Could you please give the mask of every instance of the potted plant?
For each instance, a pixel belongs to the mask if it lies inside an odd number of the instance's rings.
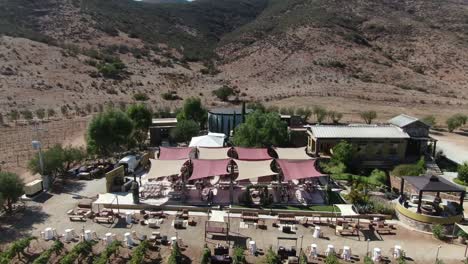
[[[458,242],[462,244],[465,244],[466,242],[467,237],[468,239],[468,234],[466,233],[462,230],[460,230],[457,235],[458,235]]]

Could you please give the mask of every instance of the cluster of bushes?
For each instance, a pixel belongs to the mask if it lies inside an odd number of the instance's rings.
[[[223,101],[226,101],[230,98],[228,97],[236,94],[234,89],[232,87],[225,85],[221,87],[213,91],[212,90],[213,95],[214,95]]]
[[[144,263],[145,256],[147,251],[149,247],[149,243],[146,239],[145,241],[142,241],[134,250],[132,254],[132,256],[129,262],[131,264],[137,264]]]
[[[80,242],[73,247],[73,249],[60,260],[60,264],[73,264],[79,256],[88,256],[91,252],[92,254],[92,245],[97,242],[86,241],[82,241],[84,242]]]
[[[133,97],[136,101],[145,101],[149,100],[149,96],[145,93],[141,92],[138,92],[134,94]]]
[[[25,249],[30,246],[31,241],[36,240],[38,239],[35,237],[27,237],[15,241],[7,250],[1,253],[0,254],[0,264],[6,264],[11,263],[11,260],[16,256],[18,256],[23,253],[24,249]]]
[[[419,161],[415,164],[402,164],[397,166],[393,169],[391,173],[392,175],[401,177],[402,176],[418,176],[424,173],[426,169],[425,168],[425,164],[424,157],[421,157]]]
[[[117,253],[122,244],[121,242],[116,240],[106,247],[104,251],[100,254],[98,258],[93,261],[93,264],[106,264],[108,263],[108,259],[114,254]]]
[[[58,254],[59,253],[63,250],[64,247],[64,244],[60,241],[56,240],[58,241],[54,241],[53,245],[48,249],[45,251],[37,258],[33,261],[33,264],[45,264],[49,263],[49,260],[53,252],[54,253]]]
[[[464,164],[459,165],[457,170],[458,174],[457,178],[454,180],[459,184],[464,185],[468,185],[468,162],[462,163]]]

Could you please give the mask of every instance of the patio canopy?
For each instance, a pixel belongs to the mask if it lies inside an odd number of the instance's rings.
[[[266,148],[250,148],[236,147],[234,148],[237,154],[237,158],[240,160],[269,160],[272,158],[271,157],[268,153],[268,149]]]
[[[325,176],[315,169],[315,160],[296,160],[276,159],[283,173],[284,179],[286,181],[303,179],[308,178]]]
[[[192,138],[189,145],[191,147],[223,147],[224,145],[225,135],[221,133],[209,133],[208,135],[193,137]]]
[[[273,172],[271,169],[271,164],[272,160],[268,160],[256,161],[234,160],[237,165],[238,169],[238,174],[237,181],[249,179],[253,179],[266,176],[276,175],[277,173]]]
[[[192,162],[193,170],[191,175],[190,180],[194,180],[199,179],[215,176],[228,174],[228,166],[231,159],[211,160],[194,159]]]
[[[228,153],[228,152],[230,148],[207,148],[199,147],[198,150],[198,158],[201,159],[210,159],[214,160],[219,159],[225,159],[229,158]]]
[[[341,216],[358,216],[359,214],[357,210],[354,206],[353,204],[335,204],[335,206],[339,208],[341,213]]]
[[[311,157],[306,154],[305,147],[301,147],[299,148],[275,148],[276,153],[278,154],[278,158],[281,159],[293,159],[297,160],[306,159],[312,159]]]
[[[185,160],[190,158],[190,153],[192,152],[193,148],[187,147],[160,147],[158,160]]]
[[[402,178],[409,183],[419,191],[426,192],[466,192],[465,188],[460,187],[452,183],[441,177],[427,175],[425,176],[403,176]]]
[[[187,159],[183,160],[162,160],[150,159],[151,165],[151,167],[147,175],[148,180],[149,179],[156,179],[173,175],[179,175],[181,171],[182,168],[187,161]]]

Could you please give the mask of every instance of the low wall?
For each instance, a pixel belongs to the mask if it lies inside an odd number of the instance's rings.
[[[453,224],[459,222],[463,219],[463,215],[460,215],[448,217],[441,217],[425,215],[417,213],[407,209],[401,205],[397,203],[395,207],[397,216],[399,220],[408,225],[418,230],[429,232],[432,232],[432,227],[437,224],[443,225],[446,230],[446,234],[450,233],[453,227]]]

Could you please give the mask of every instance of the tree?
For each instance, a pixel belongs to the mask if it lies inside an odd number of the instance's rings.
[[[317,106],[315,108],[314,106],[313,112],[316,118],[317,123],[322,123],[325,119],[327,115],[327,111],[323,107]]]
[[[198,135],[200,130],[199,126],[195,121],[191,120],[183,120],[178,122],[175,128],[171,131],[171,138],[178,142],[189,142],[191,138]]]
[[[221,87],[213,91],[212,90],[213,95],[214,95],[219,98],[219,99],[223,101],[227,101],[229,97],[230,96],[235,94],[234,89],[226,85],[225,85]]]
[[[35,111],[37,118],[42,120],[43,119],[45,118],[46,113],[45,109],[41,108],[39,109],[38,109]]]
[[[348,167],[350,164],[353,158],[354,152],[354,148],[352,144],[345,141],[342,141],[335,146],[334,146],[332,150],[333,152],[332,161],[336,164],[342,163],[346,165]]]
[[[129,118],[133,121],[135,130],[133,134],[135,139],[141,147],[144,142],[147,138],[148,130],[151,125],[152,121],[152,112],[145,105],[141,104],[136,104],[138,105],[133,105],[129,106],[126,112]]]
[[[131,138],[134,128],[132,120],[122,111],[113,109],[108,109],[108,110],[95,116],[91,121],[88,126],[86,137],[88,152],[103,155],[109,154],[112,152],[121,151],[129,147],[132,143]]]
[[[22,112],[21,110],[21,115],[22,115],[24,119],[28,120],[32,120],[33,118],[33,113],[29,110],[23,110]]]
[[[207,121],[207,111],[203,106],[201,102],[200,98],[190,97],[185,100],[183,106],[181,110],[177,116],[177,120],[179,121],[184,120],[193,120],[199,124],[201,128],[205,128],[204,127]]]
[[[436,119],[434,115],[429,115],[424,117],[420,120],[431,127],[435,126],[436,124]]]
[[[458,179],[463,182],[466,183],[468,183],[468,162],[464,162],[463,164],[459,165],[457,170],[458,174]]]
[[[55,116],[56,113],[54,109],[50,108],[47,110],[47,117],[50,118],[54,116]]]
[[[379,184],[380,185],[386,185],[387,181],[387,177],[384,171],[376,169],[374,169],[371,173],[369,177],[372,181]]]
[[[84,149],[70,146],[63,147],[60,143],[45,151],[43,153],[44,175],[50,176],[54,178],[61,175],[65,175],[68,170],[70,170],[71,166],[85,159],[87,155]],[[41,173],[41,169],[39,163],[39,157],[37,153],[29,162],[28,165],[29,170],[34,174]]]
[[[329,110],[328,115],[331,121],[335,124],[339,123],[340,119],[341,120],[343,116],[343,114],[335,111],[330,111]]]
[[[371,124],[373,120],[377,118],[377,113],[374,111],[364,111],[360,113],[360,117],[363,119],[366,124]]]
[[[467,116],[460,114],[455,114],[446,120],[446,123],[448,127],[449,132],[453,132],[456,129],[466,124],[467,120]]]
[[[275,113],[263,113],[256,111],[247,116],[246,122],[238,126],[235,131],[232,141],[236,146],[251,147],[262,147],[274,145],[275,146],[282,146],[287,143],[288,137],[287,124],[281,120],[279,116]]]
[[[296,112],[296,115],[300,116],[304,122],[307,122],[310,117],[312,114],[312,110],[309,108],[308,107],[304,108],[300,107],[301,108],[297,108],[295,114]]]
[[[17,123],[15,122],[19,119],[19,115],[20,115],[18,111],[16,110],[11,110],[8,115],[8,116],[10,120],[11,121]]]
[[[0,193],[3,199],[6,204],[5,208],[8,212],[12,212],[13,205],[23,193],[24,184],[22,179],[16,174],[8,172],[0,172]]]

